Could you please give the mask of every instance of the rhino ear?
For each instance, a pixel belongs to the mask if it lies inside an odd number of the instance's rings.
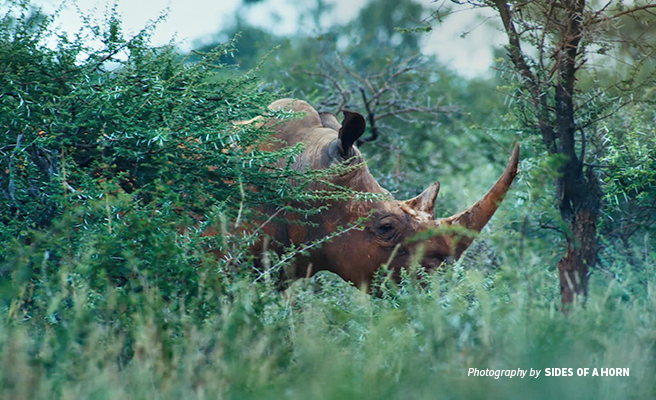
[[[323,127],[332,129],[338,132],[341,128],[341,126],[335,115],[329,112],[320,112],[319,114],[321,122]]]
[[[366,127],[366,123],[364,117],[360,114],[356,112],[352,112],[347,110],[343,110],[344,116],[344,120],[342,121],[342,125],[339,131],[339,138],[341,143],[341,147],[344,154],[348,154],[353,145],[363,134]]]

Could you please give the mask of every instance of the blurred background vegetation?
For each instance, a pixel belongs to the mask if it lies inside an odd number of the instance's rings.
[[[598,257],[591,269],[588,300],[561,314],[557,264],[567,245],[567,227],[559,214],[554,186],[563,160],[549,154],[538,134],[534,116],[506,49],[497,49],[495,73],[467,79],[421,50],[422,36],[448,14],[448,9],[410,0],[371,0],[351,22],[323,25],[332,3],[318,1],[299,17],[312,33],[280,36],[240,18],[217,34],[221,42],[200,44],[187,55],[172,46],[153,46],[149,40],[158,20],[136,34],[126,34],[115,10],[68,36],[52,27],[57,16],[42,14],[28,1],[11,0],[0,22],[0,395],[1,399],[65,398],[538,398],[643,399],[656,397],[656,272],[654,242],[656,214],[656,118],[653,105],[656,72],[654,18],[651,13],[625,14],[619,23],[593,34],[588,63],[578,72],[577,111],[586,125],[586,145],[577,147],[600,182],[603,194],[597,231]],[[436,215],[452,215],[479,198],[502,172],[514,142],[522,144],[521,172],[498,213],[464,258],[445,271],[426,276],[422,286],[409,280],[371,297],[326,272],[296,283],[283,295],[268,276],[254,270],[247,249],[258,234],[239,229],[258,219],[263,204],[283,208],[308,198],[303,185],[323,176],[270,167],[279,159],[292,160],[299,148],[270,153],[257,150],[267,133],[230,124],[265,113],[267,104],[280,97],[304,98],[321,110],[336,112],[346,106],[368,117],[367,141],[360,146],[376,179],[400,199],[412,197],[437,179],[442,185]],[[467,378],[468,368],[487,369],[630,367],[631,377]],[[219,248],[226,257],[217,260],[207,249]],[[328,198],[344,198],[344,193],[325,193]],[[611,54],[613,63],[598,57]]]

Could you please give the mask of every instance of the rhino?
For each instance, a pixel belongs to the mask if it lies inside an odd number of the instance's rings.
[[[349,200],[332,202],[327,209],[312,217],[314,226],[292,223],[299,215],[285,215],[286,221],[270,219],[261,229],[272,240],[263,240],[253,247],[253,252],[264,254],[272,249],[280,251],[290,245],[303,246],[333,235],[331,239],[318,246],[311,246],[307,254],[296,258],[292,267],[284,270],[279,278],[281,282],[311,276],[320,271],[330,271],[359,287],[369,288],[377,270],[386,264],[393,279],[399,281],[402,270],[410,264],[414,257],[421,257],[420,264],[428,271],[438,269],[447,261],[459,258],[494,214],[510,187],[517,173],[520,147],[515,146],[509,164],[499,179],[485,195],[473,205],[460,213],[444,218],[434,219],[434,206],[440,187],[439,182],[435,182],[417,196],[408,200],[397,200],[379,184],[370,172],[356,143],[366,130],[365,118],[357,112],[343,110],[344,117],[341,123],[332,113],[318,113],[306,100],[282,99],[271,103],[269,109],[293,112],[301,117],[294,119],[270,119],[263,124],[275,130],[274,137],[278,138],[272,148],[304,144],[304,149],[292,167],[299,170],[328,168],[339,163],[353,163],[354,167],[344,174],[334,176],[332,183],[358,192],[379,194],[374,201]],[[358,226],[340,233],[340,227]],[[421,235],[424,240],[416,240]]]

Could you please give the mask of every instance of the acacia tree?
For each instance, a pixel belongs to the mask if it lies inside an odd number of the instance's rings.
[[[565,254],[558,263],[562,304],[571,303],[576,297],[587,295],[589,269],[596,264],[598,248],[597,230],[603,197],[595,162],[603,153],[603,146],[596,136],[597,123],[621,108],[637,100],[640,89],[646,80],[652,80],[654,76],[634,73],[639,66],[629,66],[634,70],[627,73],[624,60],[607,56],[613,51],[636,41],[622,40],[617,20],[629,16],[637,18],[653,9],[656,5],[636,1],[629,9],[620,1],[599,2],[580,0],[548,1],[544,0],[522,1],[489,0],[485,1],[452,1],[452,3],[493,8],[500,18],[508,40],[507,49],[513,76],[518,77],[515,95],[518,99],[520,119],[524,128],[540,136],[546,152],[558,162],[558,173],[555,183],[556,206],[564,223],[564,233],[567,245]],[[601,60],[625,71],[614,81],[598,67]],[[644,54],[646,48],[635,46]]]

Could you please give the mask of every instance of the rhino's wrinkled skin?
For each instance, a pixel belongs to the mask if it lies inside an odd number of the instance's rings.
[[[294,164],[295,169],[324,169],[336,163],[349,162],[359,166],[344,175],[333,177],[333,183],[358,191],[382,194],[381,199],[375,202],[352,200],[332,203],[328,209],[311,218],[316,226],[294,224],[293,220],[301,217],[294,215],[286,215],[287,222],[281,222],[279,218],[264,225],[262,229],[271,238],[255,247],[256,252],[283,248],[291,244],[305,245],[334,233],[341,227],[349,227],[363,217],[371,216],[363,225],[364,229],[356,228],[350,229],[317,246],[311,248],[308,255],[296,258],[294,267],[281,280],[310,276],[318,271],[327,270],[358,286],[368,286],[376,270],[388,262],[394,278],[399,279],[401,269],[407,266],[415,253],[421,248],[421,265],[430,270],[440,267],[445,260],[459,257],[494,214],[516,175],[520,149],[515,147],[509,165],[496,183],[483,198],[466,210],[448,218],[434,219],[434,207],[439,188],[437,181],[415,198],[403,201],[395,200],[390,193],[379,185],[363,162],[362,155],[354,144],[365,131],[365,120],[360,114],[346,111],[342,123],[330,113],[319,113],[304,100],[281,99],[268,106],[274,110],[286,110],[303,113],[300,118],[282,121],[274,119],[265,123],[275,129],[277,138],[283,139],[273,147],[292,146],[300,142],[304,143],[304,151]],[[424,240],[409,240],[423,232]]]

